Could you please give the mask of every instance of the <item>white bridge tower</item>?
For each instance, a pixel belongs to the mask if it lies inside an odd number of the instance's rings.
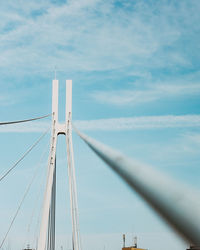
[[[42,217],[40,228],[40,232],[38,242],[37,250],[55,250],[55,214],[56,180],[56,151],[57,139],[58,135],[62,134],[66,136],[67,153],[68,171],[69,182],[70,200],[71,211],[72,225],[72,245],[73,250],[81,250],[81,244],[79,227],[79,223],[77,201],[76,181],[75,174],[74,161],[72,139],[72,127],[71,123],[72,115],[72,80],[66,80],[66,121],[62,124],[58,122],[58,87],[59,85],[58,80],[54,79],[52,83],[52,124],[51,145],[49,157],[48,162],[48,169],[46,187],[44,198]]]

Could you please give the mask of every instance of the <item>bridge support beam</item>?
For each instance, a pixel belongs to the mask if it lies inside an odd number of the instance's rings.
[[[72,238],[73,250],[81,250],[81,244],[79,227],[79,223],[77,201],[76,181],[75,174],[74,161],[72,139],[72,128],[71,124],[72,112],[72,81],[67,79],[66,84],[66,122],[62,124],[58,122],[58,80],[53,80],[52,87],[52,125],[51,146],[48,163],[48,170],[46,186],[44,198],[42,217],[40,228],[40,232],[38,242],[37,250],[55,250],[55,208],[56,186],[56,149],[57,139],[58,135],[62,134],[66,136],[67,151],[68,171],[69,180],[70,200],[71,211],[72,225]]]

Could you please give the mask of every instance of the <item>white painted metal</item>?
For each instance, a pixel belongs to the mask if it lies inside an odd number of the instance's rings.
[[[55,164],[55,157],[56,149],[57,137],[54,132],[52,135],[51,149],[50,152],[48,163],[48,170],[46,187],[43,205],[42,222],[41,220],[40,232],[38,242],[38,250],[45,250],[46,242],[47,242],[47,238],[48,224],[50,207],[51,203],[52,191],[53,179]],[[52,130],[55,131],[54,125]]]
[[[67,149],[67,153],[68,169],[69,184],[70,200],[71,215],[72,225],[72,244],[73,244],[72,248],[73,250],[77,248],[76,233],[76,226],[74,212],[74,204],[73,189],[73,185],[72,181],[73,181],[72,177],[72,173],[71,158],[69,146],[69,139],[68,132],[66,137]]]
[[[156,211],[158,213],[186,240],[195,245],[200,245],[200,217],[199,206],[200,208],[199,196],[194,194],[193,190],[189,191],[188,186],[187,188],[183,185],[160,173],[151,167],[133,160],[105,145],[80,132],[74,127],[75,130],[79,135],[99,157],[109,165],[129,186],[140,194]]]
[[[53,182],[52,191],[51,204],[49,214],[48,230],[48,234],[47,249],[50,250],[54,250],[55,248],[55,211],[56,193],[56,160],[55,162],[55,166],[54,171]]]
[[[56,124],[58,121],[58,87],[59,85],[58,80],[53,80],[52,85],[52,111],[54,118],[53,116],[53,120],[55,121]]]
[[[81,250],[81,241],[79,227],[78,206],[77,199],[76,180],[75,175],[74,158],[72,140],[72,127],[71,123],[72,115],[72,81],[67,79],[66,84],[66,133],[67,153],[68,162],[68,166],[69,186],[70,193],[71,213],[72,220],[73,244],[73,249],[77,250]]]
[[[53,112],[52,126],[51,145],[49,157],[48,162],[48,169],[46,186],[43,204],[42,220],[41,221],[39,237],[37,250],[45,250],[45,249],[47,242],[47,236],[49,221],[49,215],[51,203],[52,195],[53,183],[53,179],[55,167],[56,148],[57,140],[57,130],[56,128],[58,120],[58,80],[53,80],[52,89],[52,114]]]
[[[77,249],[81,250],[81,240],[79,224],[79,217],[78,210],[77,193],[77,188],[75,172],[74,157],[72,141],[72,131],[71,124],[70,122],[69,139],[71,155],[72,169],[73,188],[74,190],[73,199],[74,197],[74,212],[76,227],[76,231],[77,247],[78,245]]]
[[[44,199],[43,211],[37,250],[45,250],[46,246],[48,250],[54,250],[55,236],[55,226],[52,222],[55,218],[55,210],[54,202],[55,196],[55,165],[56,149],[57,137],[60,133],[66,135],[67,150],[68,170],[69,181],[70,197],[71,212],[72,222],[72,228],[73,250],[81,250],[81,244],[78,217],[77,196],[76,185],[75,172],[73,151],[72,140],[72,128],[71,124],[72,106],[72,81],[67,79],[66,84],[66,123],[62,124],[58,122],[58,80],[53,80],[52,107],[52,111],[53,115],[52,124],[51,149],[48,164],[48,171],[46,187]],[[47,232],[49,232],[49,237],[47,237]]]
[[[72,120],[72,80],[66,80],[66,124],[67,124],[69,120],[69,123],[71,118]]]

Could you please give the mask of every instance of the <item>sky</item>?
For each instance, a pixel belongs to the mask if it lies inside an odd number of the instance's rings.
[[[200,187],[199,177],[200,149],[200,56],[199,52],[200,46],[200,0],[123,0],[119,1],[115,0],[50,0],[20,1],[2,0],[0,6],[0,121],[20,120],[51,114],[52,79],[56,76],[59,81],[59,118],[62,123],[65,118],[65,79],[73,79],[73,122],[81,131],[137,160],[147,164],[199,193]],[[133,191],[100,160],[74,132],[73,136],[80,222],[83,250],[120,250],[122,246],[122,234],[126,233],[127,245],[131,245],[134,236],[138,236],[138,246],[149,250],[186,249],[188,245]],[[32,152],[0,183],[0,195],[1,199],[0,214],[1,218],[0,241],[1,243],[26,189],[33,175],[37,174],[10,232],[2,249],[22,249],[28,244],[35,249],[39,228],[49,149],[50,133],[48,133]],[[21,125],[0,126],[0,141],[1,163],[0,176],[20,158],[24,153],[51,125],[51,117]],[[65,138],[61,135],[58,140],[57,165],[57,176],[56,249],[71,250],[71,227]]]

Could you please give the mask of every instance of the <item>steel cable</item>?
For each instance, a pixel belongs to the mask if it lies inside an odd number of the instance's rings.
[[[32,177],[30,182],[29,185],[28,185],[26,190],[18,207],[14,215],[13,219],[12,219],[9,227],[1,243],[0,248],[1,249],[11,229],[13,224],[14,224],[16,218],[19,212],[26,197],[28,193],[35,178],[37,174],[38,168],[39,170],[40,164],[34,173],[33,177]]]
[[[123,180],[145,200],[146,200],[149,205],[168,222],[170,226],[174,229],[187,241],[195,245],[200,245],[200,228],[199,221],[200,217],[198,196],[194,194],[194,191],[187,188],[183,185],[160,173],[149,166],[138,162],[107,146],[82,133],[74,126],[72,127],[75,131],[95,153],[119,175]]]
[[[28,119],[22,120],[12,121],[4,122],[0,122],[0,126],[3,125],[8,125],[12,124],[21,123],[32,121],[42,119],[50,116],[53,114],[49,114],[44,116]]]
[[[42,139],[48,132],[49,131],[49,127],[47,131],[45,131],[45,132],[34,144],[30,147],[18,161],[9,169],[0,177],[0,182],[16,167],[32,150]]]
[[[27,239],[29,239],[30,230],[33,219],[34,216],[36,212],[37,206],[38,205],[36,201],[38,201],[40,200],[41,192],[43,185],[43,179],[40,180],[40,186],[38,194],[37,192],[36,200],[34,203],[33,209],[31,213],[30,220],[27,227],[27,236],[25,241],[23,245],[24,249],[26,246]],[[47,143],[47,147],[45,148],[44,149],[37,164],[37,166],[38,166],[36,171],[40,168],[42,161],[49,148],[49,143]]]

